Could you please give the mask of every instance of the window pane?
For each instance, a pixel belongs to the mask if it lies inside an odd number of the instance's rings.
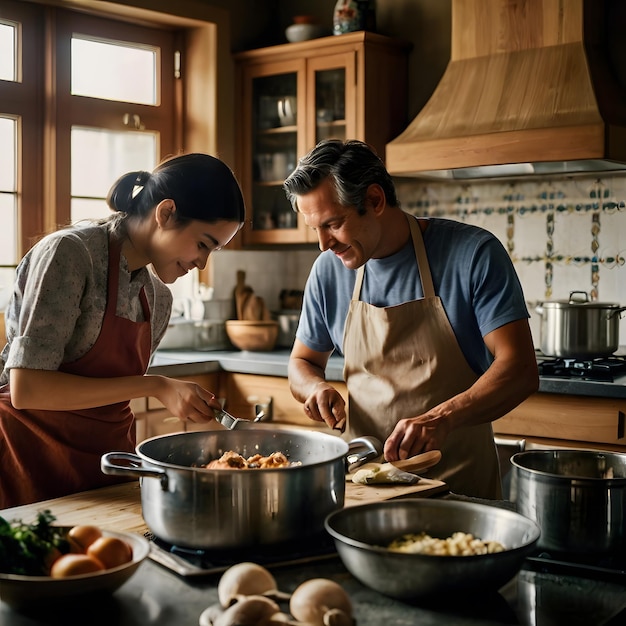
[[[101,218],[110,215],[110,211],[106,205],[105,198],[113,182],[121,175],[129,171],[142,170],[151,171],[156,165],[158,142],[157,133],[126,131],[116,132],[98,129],[74,127],[71,132],[71,222],[88,218]]]
[[[17,247],[16,243],[17,225],[17,208],[16,204],[17,200],[16,195],[0,192],[0,265],[13,265],[16,263]]]
[[[81,198],[71,198],[71,218],[72,224],[84,220],[91,220],[104,218],[112,213],[106,204],[104,199],[97,200],[93,200]]]
[[[4,22],[0,22],[0,80],[16,81],[16,28],[14,24]]]
[[[16,174],[16,121],[12,118],[4,117],[0,117],[0,191],[9,192],[16,192]]]
[[[0,267],[0,312],[4,312],[7,306],[12,293],[15,276],[15,271],[13,267]],[[4,336],[0,342],[0,343],[4,344]]]
[[[17,157],[16,140],[16,122],[13,118],[0,117],[0,167],[0,265],[12,265],[16,263],[17,237],[17,224],[16,161]]]
[[[156,71],[157,65],[157,50],[112,41],[108,42],[81,38],[74,36],[72,40],[71,53],[71,94],[87,96],[108,100],[121,101],[152,105],[157,105]]]

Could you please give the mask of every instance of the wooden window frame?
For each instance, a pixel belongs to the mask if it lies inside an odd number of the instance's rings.
[[[3,9],[11,4],[25,12],[26,17],[44,13],[40,5],[78,10],[102,17],[109,17],[132,23],[176,29],[181,33],[179,43],[183,52],[183,80],[174,82],[175,107],[182,112],[174,130],[174,144],[177,150],[188,152],[199,151],[216,155],[234,168],[234,66],[230,50],[229,27],[229,14],[227,10],[206,5],[180,8],[185,14],[177,15],[156,12],[152,1],[128,0],[124,4],[104,3],[93,0],[41,0],[33,3],[4,0]],[[42,233],[54,227],[58,219],[54,207],[59,198],[56,174],[59,166],[53,161],[55,152],[55,132],[46,116],[57,114],[53,111],[36,106],[31,118],[35,120],[36,133],[23,133],[23,149],[19,157],[18,170],[24,174],[19,182],[20,203],[20,239],[18,243],[18,258],[22,256]],[[54,86],[51,76],[51,54],[53,34],[42,18],[36,40],[45,42],[24,46],[24,54],[29,53],[29,67],[37,69],[37,76],[28,87],[33,94],[32,103],[41,102]],[[203,282],[212,284],[210,264],[200,277]],[[228,247],[237,248],[242,244],[239,235]],[[28,184],[24,184],[24,176],[29,176]],[[45,134],[40,129],[48,128]],[[47,59],[45,68],[42,62]]]

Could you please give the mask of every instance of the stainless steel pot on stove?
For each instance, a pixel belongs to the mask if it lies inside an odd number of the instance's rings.
[[[568,300],[544,302],[534,309],[541,316],[540,335],[540,349],[547,356],[566,358],[593,358],[610,356],[619,348],[619,324],[621,314],[626,308],[614,303],[602,303],[589,300],[588,293],[581,291],[572,291]]]
[[[278,543],[321,532],[326,515],[344,505],[346,464],[368,460],[381,455],[380,442],[372,443],[369,438],[358,438],[349,444],[336,435],[273,425],[254,424],[241,429],[177,433],[148,439],[137,446],[136,453],[113,452],[103,455],[101,463],[103,473],[140,477],[142,513],[147,526],[160,539],[175,545],[206,549],[242,547],[253,545]],[[201,466],[232,449],[246,457],[258,453],[265,455],[280,451],[301,464],[286,468],[250,470],[205,469]]]
[[[602,451],[566,449],[542,449],[515,453],[510,460],[513,466],[511,498],[516,504],[519,513],[537,522],[542,530],[538,547],[553,553],[600,555],[620,553],[626,556],[626,454]]]

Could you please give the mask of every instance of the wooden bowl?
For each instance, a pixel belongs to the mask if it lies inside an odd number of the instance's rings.
[[[278,321],[227,320],[225,324],[228,337],[234,346],[242,350],[257,351],[269,351],[274,349],[277,341],[279,329]]]

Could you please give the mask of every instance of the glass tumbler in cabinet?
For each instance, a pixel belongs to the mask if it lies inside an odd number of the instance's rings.
[[[320,70],[315,72],[315,88],[316,142],[327,139],[346,140],[346,121],[345,88],[346,79],[344,67],[334,69]]]
[[[269,231],[297,228],[297,217],[286,197],[282,187],[283,181],[295,167],[296,163],[298,134],[297,85],[297,73],[289,73],[253,78],[253,106],[251,158],[252,184],[252,231]]]

